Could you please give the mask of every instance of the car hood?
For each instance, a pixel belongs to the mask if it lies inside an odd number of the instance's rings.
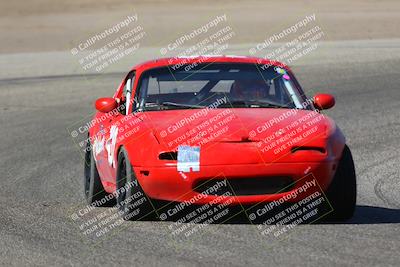
[[[198,145],[203,144],[200,139],[206,139],[210,142],[237,141],[259,141],[273,133],[280,130],[284,131],[296,129],[295,124],[301,125],[308,122],[310,126],[318,126],[320,133],[325,132],[334,125],[333,121],[325,116],[314,111],[307,110],[260,108],[233,108],[229,109],[206,109],[176,110],[145,112],[144,119],[148,125],[153,131],[159,141],[168,143],[172,141],[176,144]]]
[[[329,139],[335,132],[337,128],[333,120],[315,111],[307,110],[268,108],[232,108],[230,109],[201,109],[154,111],[142,113],[143,122],[147,125],[160,145],[159,151],[177,151],[179,146],[200,146],[201,152],[202,164],[224,164],[228,162],[232,164],[270,162],[293,156],[293,152],[300,146],[307,146],[307,156],[303,153],[297,153],[297,160],[302,155],[308,158],[312,154],[317,158],[326,157],[329,151]],[[218,157],[222,153],[226,156]]]

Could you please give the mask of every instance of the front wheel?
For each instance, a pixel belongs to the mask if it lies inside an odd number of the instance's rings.
[[[108,201],[106,197],[106,193],[101,182],[94,157],[90,141],[87,141],[85,156],[84,177],[84,193],[86,200],[89,205],[94,205],[98,207],[103,206],[108,206]]]
[[[151,201],[147,196],[143,190],[137,179],[132,166],[130,163],[126,150],[123,147],[118,154],[118,159],[117,180],[116,182],[117,186],[116,195],[117,205],[118,209],[124,220],[151,220],[155,218],[155,210]]]
[[[350,219],[353,215],[355,210],[357,190],[356,189],[356,176],[354,163],[352,155],[350,150],[347,144],[345,147],[335,175],[333,180],[326,193],[327,197],[329,201],[332,206],[333,210],[326,218],[329,221],[345,221]]]

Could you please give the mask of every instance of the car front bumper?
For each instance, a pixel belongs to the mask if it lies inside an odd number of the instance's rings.
[[[315,179],[315,187],[311,189],[314,191],[326,191],[334,175],[337,163],[333,161],[325,161],[325,162],[285,163],[252,164],[234,165],[222,165],[200,166],[200,170],[196,172],[178,172],[176,166],[154,167],[134,167],[135,172],[140,184],[147,195],[152,199],[176,202],[192,202],[199,205],[213,203],[222,197],[215,194],[203,194],[196,190],[196,185],[203,181],[209,181],[214,179],[219,181],[226,180],[227,188],[232,189],[230,182],[234,182],[234,179],[252,178],[255,177],[267,180],[272,177],[290,177],[292,181],[290,190],[285,190],[286,187],[273,193],[263,194],[236,194],[235,190],[231,190],[232,194],[224,195],[223,202],[229,201],[230,205],[252,205],[260,203],[276,201],[284,197],[293,202],[305,197],[312,192],[300,194],[298,198],[287,198],[300,190],[298,189],[303,186],[305,182],[310,181]]]

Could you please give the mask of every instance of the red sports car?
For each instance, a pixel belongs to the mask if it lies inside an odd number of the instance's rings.
[[[259,58],[232,56],[201,56],[196,57],[158,59],[139,64],[129,72],[112,97],[98,99],[94,105],[98,111],[91,122],[88,138],[85,161],[84,191],[89,204],[101,206],[114,197],[125,219],[140,219],[151,213],[158,213],[158,203],[178,203],[177,207],[167,212],[167,218],[186,205],[203,205],[223,203],[235,207],[261,206],[254,213],[258,215],[283,202],[298,203],[317,194],[326,196],[332,209],[329,216],[336,220],[346,220],[353,216],[356,200],[356,181],[354,163],[343,134],[333,120],[319,112],[334,106],[335,101],[332,95],[320,94],[308,99],[289,67],[281,63]]]

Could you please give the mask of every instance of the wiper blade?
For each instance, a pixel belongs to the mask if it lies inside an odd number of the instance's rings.
[[[258,100],[250,100],[246,101],[250,106],[255,105],[262,107],[268,107],[285,108],[292,108],[288,105],[284,104],[270,101]]]
[[[229,101],[226,103],[224,103],[218,106],[218,108],[222,108],[239,107],[248,107],[248,105],[245,101],[241,101],[242,100],[238,101]]]
[[[161,105],[164,106],[180,107],[191,108],[205,108],[205,106],[197,105],[185,104],[170,102],[162,102]]]
[[[228,101],[228,102],[219,106],[220,107],[231,107],[250,108],[255,108],[259,107],[266,108],[264,107],[287,108],[291,108],[290,106],[276,102],[259,100],[231,100],[233,101]]]

